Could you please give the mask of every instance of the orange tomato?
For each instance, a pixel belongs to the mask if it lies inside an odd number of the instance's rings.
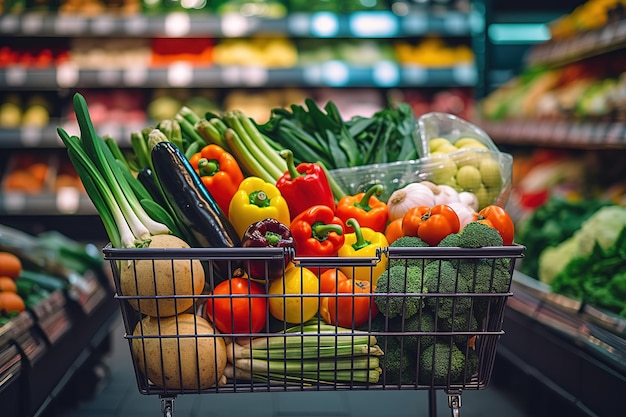
[[[390,222],[387,226],[385,230],[385,235],[389,244],[390,244],[394,241],[403,236],[402,225],[402,218],[400,217]]]
[[[343,294],[339,296],[326,296],[321,298],[320,303],[320,314],[326,323],[349,328],[358,327],[366,323],[370,316],[373,317],[377,315],[379,311],[373,297],[374,289],[368,281],[353,280],[338,269],[330,269],[320,275],[320,294]]]
[[[8,312],[6,313],[20,312],[25,310],[25,303],[21,296],[16,293],[12,292],[0,292],[0,312]]]
[[[17,286],[14,279],[11,278],[7,276],[0,276],[0,292],[17,292]]]
[[[458,216],[454,210],[449,206],[444,204],[440,204],[432,207],[424,206],[413,207],[406,212],[402,219],[402,230],[404,235],[409,236],[416,236],[420,238],[431,246],[435,246],[445,237],[450,234],[459,232],[460,228],[460,221]]]
[[[22,264],[20,258],[15,255],[15,254],[7,252],[0,252],[0,276],[5,276],[9,277],[13,279],[17,279],[20,275],[22,270]]]
[[[489,205],[479,211],[476,216],[476,220],[495,228],[500,234],[503,240],[503,245],[512,245],[514,238],[514,222],[506,210],[499,206],[495,205]]]

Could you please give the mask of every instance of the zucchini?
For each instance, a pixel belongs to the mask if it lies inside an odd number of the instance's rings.
[[[177,146],[170,142],[159,142],[153,147],[151,155],[154,168],[153,172],[167,202],[172,209],[173,213],[186,229],[194,242],[188,242],[191,246],[211,248],[218,248],[241,247],[241,240],[233,225],[210,194],[189,162]],[[223,264],[217,265],[221,273],[221,278],[227,278],[237,269],[241,270],[241,265],[233,265],[229,268]]]

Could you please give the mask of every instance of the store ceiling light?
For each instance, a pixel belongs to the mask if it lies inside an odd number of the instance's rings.
[[[488,34],[491,41],[495,44],[518,44],[539,43],[549,41],[551,37],[549,28],[544,24],[533,24],[529,23],[517,24],[507,23],[505,24],[491,24],[488,29]]]

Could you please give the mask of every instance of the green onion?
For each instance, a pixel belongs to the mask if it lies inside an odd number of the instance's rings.
[[[71,136],[61,128],[57,128],[58,133],[68,150],[68,154],[90,196],[103,222],[112,245],[124,247],[138,247],[147,246],[152,235],[163,234],[170,234],[171,230],[164,224],[156,221],[149,216],[143,208],[122,169],[121,165],[103,139],[96,134],[83,96],[76,92],[74,96],[74,106],[81,134],[81,137]]]
[[[349,329],[321,323],[306,323],[286,329],[282,332],[252,339],[246,344],[233,343],[227,348],[228,362],[233,366],[232,373],[239,379],[287,384],[292,383],[306,384],[348,382],[376,383],[381,373],[380,358],[384,354],[376,342],[376,338],[364,332],[355,333]]]

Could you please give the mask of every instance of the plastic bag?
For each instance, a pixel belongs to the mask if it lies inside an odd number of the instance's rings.
[[[353,194],[364,192],[374,184],[382,184],[384,189],[383,194],[377,197],[385,202],[393,192],[413,182],[429,181],[438,185],[450,185],[459,192],[466,191],[474,193],[478,200],[479,209],[491,204],[495,204],[504,207],[508,200],[511,188],[513,157],[509,154],[500,152],[489,136],[481,129],[468,122],[450,114],[442,113],[428,113],[418,119],[420,147],[424,156],[415,160],[362,166],[330,170],[331,175],[346,192]],[[439,146],[446,146],[437,152],[437,147],[431,152],[431,139],[439,139]]]

